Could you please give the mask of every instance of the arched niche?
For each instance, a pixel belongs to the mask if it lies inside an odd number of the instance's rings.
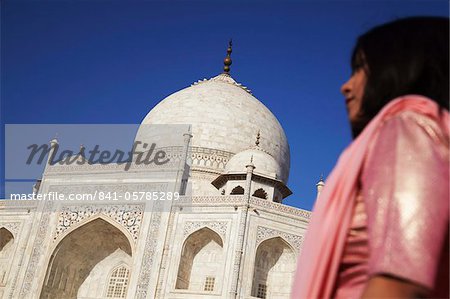
[[[130,273],[130,267],[126,264],[120,264],[112,270],[109,276],[108,282],[105,294],[105,298],[125,298],[128,286],[129,277]]]
[[[131,264],[132,249],[128,238],[115,226],[101,218],[97,218],[86,223],[67,234],[58,244],[53,252],[46,270],[46,274],[44,284],[41,291],[40,298],[104,298],[103,293],[98,291],[98,285],[91,283],[92,288],[87,288],[85,283],[93,280],[92,276],[101,264],[104,273],[97,278],[97,284],[106,283],[108,274],[115,265],[116,267],[114,256],[122,252],[123,260]],[[84,291],[79,295],[80,287]]]
[[[175,288],[180,289],[211,292],[217,291],[221,287],[220,283],[222,280],[224,261],[225,256],[223,250],[223,242],[220,236],[211,229],[205,227],[191,234],[185,241],[183,247],[177,275],[177,279]]]
[[[230,194],[233,195],[240,195],[244,194],[244,188],[238,185],[239,186],[234,187],[231,192]]]
[[[14,236],[9,230],[4,227],[0,228],[0,286],[5,286],[7,282],[9,268],[10,268],[11,257],[13,256],[14,252]]]
[[[260,188],[256,190],[255,191],[252,196],[263,199],[267,199],[267,192],[262,188]]]
[[[252,284],[251,295],[258,298],[276,299],[289,298],[291,287],[296,265],[296,256],[294,251],[290,245],[280,237],[276,237],[264,241],[257,247]]]
[[[5,227],[1,227],[0,230],[0,254],[4,254],[9,248],[11,248],[14,242],[14,237],[12,233],[7,229]]]

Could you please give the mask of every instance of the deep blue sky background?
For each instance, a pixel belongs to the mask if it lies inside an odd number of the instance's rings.
[[[284,128],[289,140],[291,152],[291,168],[289,186],[294,192],[284,203],[311,210],[316,194],[315,185],[322,173],[327,176],[334,165],[340,153],[351,141],[344,101],[338,89],[350,74],[349,57],[357,36],[378,24],[401,17],[415,15],[435,15],[448,16],[449,1],[269,1],[265,2],[201,1],[9,1],[1,1],[1,126],[7,123],[67,123],[102,124],[139,123],[153,106],[169,94],[188,86],[196,80],[214,76],[221,72],[228,39],[233,37],[232,76],[252,90],[254,95],[275,114]]]

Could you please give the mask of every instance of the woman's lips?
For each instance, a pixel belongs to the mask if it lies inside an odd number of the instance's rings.
[[[346,98],[345,101],[346,105],[347,104],[353,100],[355,98],[353,97],[349,97],[351,98]]]

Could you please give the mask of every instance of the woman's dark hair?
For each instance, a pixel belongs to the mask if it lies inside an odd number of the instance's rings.
[[[397,97],[410,94],[423,95],[438,103],[441,108],[449,109],[449,19],[444,17],[409,17],[378,26],[359,37],[352,55],[352,67],[353,71],[362,67],[366,71],[367,79],[358,121],[352,123],[353,135],[357,136],[374,116],[389,102]]]

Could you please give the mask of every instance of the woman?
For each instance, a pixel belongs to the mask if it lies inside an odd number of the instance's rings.
[[[352,57],[352,77],[341,87],[346,103],[354,140],[341,156],[335,168],[329,177],[316,204],[302,251],[292,293],[292,298],[423,298],[448,298],[449,161],[449,22],[448,18],[428,17],[415,17],[398,20],[375,28],[358,38]]]

